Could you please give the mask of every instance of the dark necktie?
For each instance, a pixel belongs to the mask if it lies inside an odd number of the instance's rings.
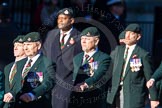
[[[27,64],[22,74],[22,78],[24,79],[29,71],[31,67],[31,62],[33,61],[30,59]]]
[[[61,45],[61,49],[63,49],[65,45],[64,39],[66,35],[67,34],[63,34],[62,37],[60,44]]]
[[[9,80],[10,84],[11,85],[15,75],[17,70],[16,69],[16,63],[14,63],[13,68],[10,74]]]
[[[127,47],[125,52],[124,59],[123,67],[121,77],[121,81],[123,81],[125,73],[124,70],[126,63],[126,59],[127,61],[129,47]]]

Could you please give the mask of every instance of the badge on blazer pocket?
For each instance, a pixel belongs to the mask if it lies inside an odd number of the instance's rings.
[[[130,59],[130,64],[131,70],[132,72],[136,72],[140,71],[142,65],[141,58],[139,58],[135,57],[135,58]]]
[[[39,77],[39,81],[42,82],[43,80],[43,72],[36,72],[36,73]]]
[[[43,80],[43,72],[28,72],[27,76],[27,80],[26,80],[29,86],[33,89],[39,86]]]

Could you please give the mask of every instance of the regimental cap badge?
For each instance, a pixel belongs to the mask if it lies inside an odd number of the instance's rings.
[[[85,35],[90,36],[90,32],[89,32]]]
[[[23,42],[23,39],[21,38],[20,37],[19,42]]]
[[[31,40],[30,36],[29,38],[26,40],[30,42]]]
[[[66,10],[65,9],[64,14],[69,14],[69,12],[70,11]]]

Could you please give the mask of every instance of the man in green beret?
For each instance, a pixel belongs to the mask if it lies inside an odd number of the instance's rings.
[[[16,90],[18,87],[14,84],[17,79],[15,78],[16,72],[16,62],[26,57],[24,50],[24,44],[23,46],[24,39],[24,35],[18,35],[13,41],[14,48],[13,49],[15,60],[16,61],[9,63],[11,64],[6,65],[4,69],[5,79],[5,93],[3,101],[5,102],[4,108],[8,108],[10,105],[10,108],[13,104],[15,97],[17,91]]]
[[[105,83],[107,82],[103,82],[102,79],[108,70],[110,62],[110,56],[105,53],[101,52],[98,48],[99,39],[100,35],[96,27],[89,27],[85,29],[84,29],[81,34],[81,44],[83,52],[75,56],[73,60],[74,69],[73,74],[74,87],[74,91],[72,94],[72,96],[74,100],[78,100],[78,103],[73,102],[73,108],[92,108],[90,107],[97,108],[105,108],[106,102],[105,96],[96,100],[94,99],[100,96],[103,96],[106,91],[105,90]],[[83,100],[91,100],[88,102],[83,102]]]
[[[40,34],[37,32],[33,32],[26,34],[24,38],[24,49],[25,53],[27,56],[28,57],[17,62],[17,77],[18,75],[17,81],[17,85],[21,86],[20,87],[19,91],[16,95],[16,99],[15,108],[42,108],[47,107],[45,108],[50,108],[52,107],[51,102],[51,91],[54,85],[55,69],[55,64],[44,56],[39,53],[39,52],[41,48],[41,41]]]
[[[72,82],[72,72],[73,68],[72,61],[74,56],[80,52],[81,52],[80,37],[80,33],[77,29],[73,27],[74,21],[74,19],[73,10],[69,8],[64,8],[60,10],[57,15],[57,23],[58,29],[53,29],[47,33],[47,36],[43,45],[43,49],[42,50],[44,55],[45,55],[54,62],[55,62],[57,66],[56,71],[56,77],[57,81],[56,85],[53,89],[52,98],[52,102],[53,108],[68,108],[68,104],[69,104],[71,90]]]
[[[153,71],[151,63],[151,58],[148,52],[143,49],[139,46],[137,44],[141,37],[141,29],[139,25],[137,24],[131,24],[126,27],[125,32],[125,45],[121,45],[116,47],[114,52],[115,52],[112,57],[113,66],[112,81],[112,87],[110,91],[108,91],[107,101],[111,104],[113,108],[119,107],[120,108],[135,108],[133,107],[140,108],[144,108],[145,104],[145,100],[148,95],[147,92],[148,90],[150,95],[151,105],[152,107],[156,107],[158,105],[158,101],[157,92],[155,88],[156,87],[153,87],[149,89],[147,89],[146,85],[146,81],[148,81],[153,73]]]

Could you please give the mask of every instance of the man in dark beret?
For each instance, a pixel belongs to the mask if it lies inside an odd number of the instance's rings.
[[[149,91],[151,104],[152,107],[156,107],[158,105],[158,101],[157,92],[154,85],[151,89],[147,89],[146,85],[146,81],[148,81],[153,73],[152,65],[151,62],[151,58],[148,52],[143,49],[139,46],[137,44],[140,39],[142,35],[140,26],[137,24],[131,24],[126,27],[125,32],[125,45],[121,45],[116,47],[114,52],[116,53],[112,56],[113,67],[112,82],[112,87],[111,91],[108,92],[107,101],[111,104],[113,108],[119,107],[120,108],[132,108],[136,107],[139,108],[143,108],[145,105],[145,100],[148,95],[147,91]]]
[[[81,34],[81,44],[83,52],[80,53],[74,57],[73,62],[74,68],[73,75],[74,87],[73,98],[76,100],[78,100],[78,102],[74,101],[73,106],[72,108],[105,108],[106,104],[106,96],[105,98],[103,95],[105,94],[105,84],[107,83],[101,80],[108,70],[110,63],[110,56],[105,53],[101,52],[98,48],[98,44],[100,35],[96,27],[89,27],[85,29],[84,29]],[[97,97],[101,97],[100,96],[104,97],[96,99]],[[86,100],[88,101],[83,101]]]
[[[6,65],[4,69],[5,79],[5,93],[3,101],[5,102],[4,108],[8,108],[10,105],[10,108],[13,104],[15,97],[17,91],[15,90],[18,88],[15,84],[14,86],[14,82],[18,79],[15,78],[16,70],[16,62],[26,57],[26,55],[24,51],[24,44],[23,46],[24,39],[24,35],[18,35],[13,41],[14,46],[13,50],[15,58],[15,61],[10,63],[11,64]]]
[[[15,102],[16,100],[15,107],[16,108],[44,108],[44,107],[48,108],[52,108],[51,99],[51,91],[54,85],[55,63],[54,63],[41,54],[40,53],[41,45],[41,41],[40,34],[37,32],[32,32],[25,35],[24,40],[24,50],[27,57],[27,58],[21,60],[17,62],[17,73],[16,78],[17,76],[16,85],[19,86],[19,91],[16,95]]]
[[[55,62],[56,62],[56,78],[57,82],[55,87],[53,89],[52,96],[52,100],[53,108],[68,108],[68,105],[70,100],[70,96],[72,85],[72,73],[73,67],[72,60],[74,56],[80,52],[81,52],[80,37],[80,32],[76,29],[73,26],[74,23],[73,10],[69,8],[64,8],[58,12],[57,19],[57,23],[58,29],[54,29],[48,32],[47,35],[47,36],[43,45],[43,53],[50,59]]]

